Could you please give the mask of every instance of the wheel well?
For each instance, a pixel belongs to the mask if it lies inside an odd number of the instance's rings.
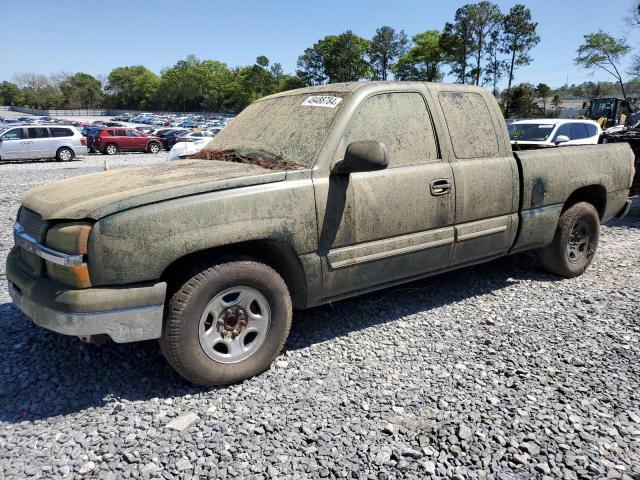
[[[600,185],[591,185],[589,186],[582,187],[572,193],[564,205],[563,210],[564,211],[579,202],[585,202],[589,203],[595,207],[601,220],[604,214],[606,206],[606,189]]]
[[[252,258],[268,265],[281,275],[287,285],[291,295],[294,308],[304,308],[307,296],[307,284],[303,268],[294,249],[286,243],[269,240],[256,240],[207,249],[189,254],[174,261],[163,272],[160,279],[170,285],[178,279],[182,279],[202,265],[223,257],[236,256],[243,256]]]

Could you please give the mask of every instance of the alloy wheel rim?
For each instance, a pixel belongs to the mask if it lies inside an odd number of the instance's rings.
[[[245,360],[256,352],[264,343],[270,326],[271,314],[269,304],[265,296],[255,288],[247,286],[234,286],[219,293],[207,304],[200,319],[199,326],[199,339],[201,347],[207,356],[220,363],[235,363]]]
[[[71,157],[71,156],[70,152],[66,150],[62,150],[60,153],[60,158],[64,161],[68,161]]]

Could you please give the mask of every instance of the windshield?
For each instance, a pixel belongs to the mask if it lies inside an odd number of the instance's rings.
[[[590,113],[589,117],[594,120],[604,117],[608,118],[612,118],[615,110],[615,99],[609,99],[605,100],[601,99],[602,100],[592,100],[590,108]]]
[[[518,123],[508,125],[509,134],[512,141],[544,141],[548,139],[554,128],[554,124],[532,123]]]
[[[323,93],[314,95],[304,94],[293,95],[258,101],[249,106],[208,143],[207,150],[227,151],[231,150],[254,151],[266,153],[273,157],[275,161],[302,166],[310,166],[330,129],[333,121],[339,111],[344,94]]]

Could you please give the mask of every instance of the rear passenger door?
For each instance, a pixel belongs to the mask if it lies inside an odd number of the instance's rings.
[[[29,145],[29,152],[30,158],[46,158],[55,156],[55,151],[52,140],[49,136],[49,130],[45,127],[27,127],[27,134],[30,142]]]
[[[440,155],[431,116],[426,101],[426,91],[406,91],[377,93],[363,99],[352,115],[334,154],[332,165],[342,159],[349,144],[356,141],[380,141],[388,147],[389,165],[385,170],[352,173],[348,176],[330,175],[327,183],[321,179],[315,182],[317,206],[320,218],[320,235],[319,248],[324,267],[324,297],[330,298],[445,268],[450,264],[454,238],[453,226],[455,189],[451,167]]]
[[[508,136],[505,124],[493,100],[486,98],[480,90],[448,90],[443,86],[437,94],[437,103],[440,107],[448,129],[451,146],[451,162],[456,187],[455,198],[456,208],[455,235],[456,239],[453,256],[453,264],[462,264],[505,254],[513,244],[518,226],[519,175],[516,161],[506,140]]]

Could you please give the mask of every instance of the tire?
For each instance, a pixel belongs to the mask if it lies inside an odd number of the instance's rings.
[[[266,370],[281,351],[289,334],[292,317],[292,305],[288,288],[280,275],[267,265],[251,260],[238,258],[197,269],[172,294],[166,306],[163,332],[160,342],[163,353],[170,364],[179,374],[192,383],[204,386],[224,385],[245,380]]]
[[[561,214],[555,234],[553,242],[539,251],[538,255],[541,265],[548,271],[562,277],[571,278],[582,275],[591,263],[597,250],[600,232],[600,223],[598,213],[591,203],[581,202],[572,206]]]
[[[160,150],[160,145],[156,142],[150,142],[148,146],[148,153],[155,154],[157,154]]]
[[[56,160],[60,162],[67,161],[71,161],[75,156],[74,151],[69,148],[65,147],[61,147],[56,153]]]
[[[115,144],[111,143],[110,143],[106,145],[103,151],[103,153],[107,154],[108,155],[113,155],[117,153],[118,153],[118,148]]]

